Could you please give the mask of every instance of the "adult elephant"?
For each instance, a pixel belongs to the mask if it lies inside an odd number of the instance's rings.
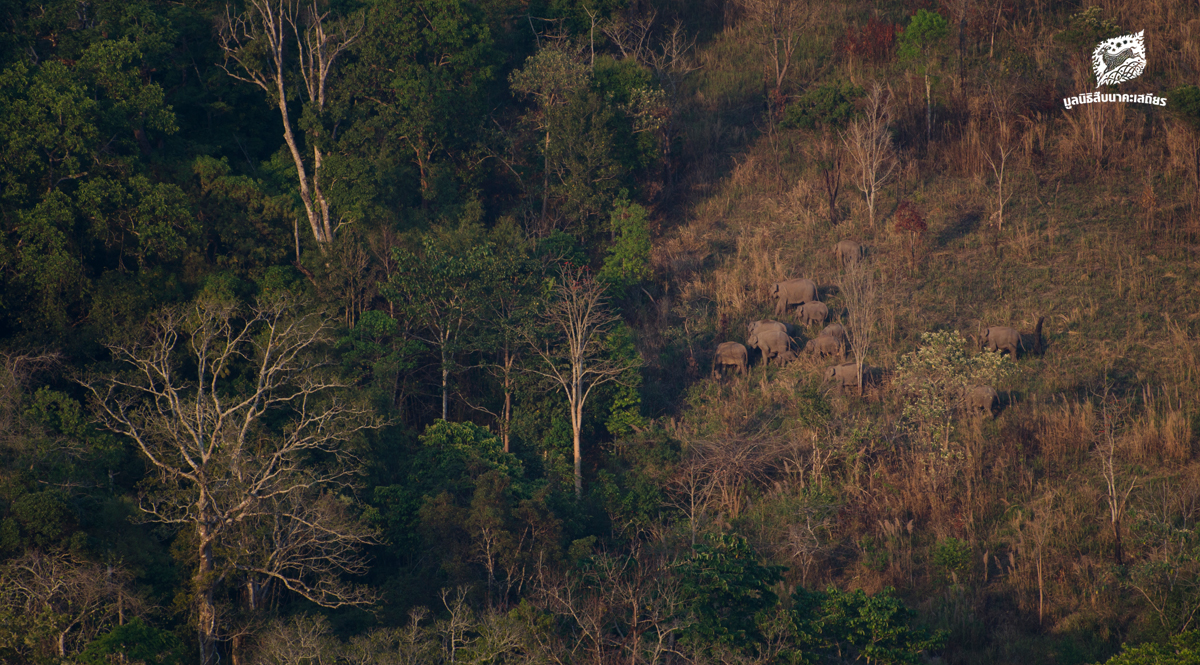
[[[807,327],[815,323],[823,324],[829,318],[829,312],[828,308],[824,303],[817,301],[803,303],[797,311],[797,316],[801,324]]]
[[[773,284],[771,288],[771,295],[777,298],[775,313],[778,316],[784,315],[789,307],[819,300],[818,295],[818,287],[814,281],[804,278],[796,278]]]
[[[756,332],[771,330],[777,330],[785,334],[789,334],[788,326],[784,323],[773,320],[758,320],[748,323],[747,334],[752,335]]]
[[[844,345],[841,340],[827,334],[822,334],[808,341],[805,347],[805,351],[819,357],[837,355],[843,360],[845,356],[844,351]]]
[[[769,363],[772,358],[776,359],[779,364],[795,359],[795,354],[793,350],[793,341],[787,334],[776,330],[759,330],[749,336],[746,342],[753,348],[757,348],[762,354],[764,363]]]
[[[743,345],[736,342],[724,342],[718,346],[713,359],[712,373],[714,378],[718,375],[719,370],[725,367],[735,367],[740,374],[746,374],[748,366],[748,349]]]
[[[865,256],[865,248],[857,242],[850,240],[842,240],[835,244],[835,254],[839,262],[843,267],[848,265],[857,264],[858,261]]]
[[[858,367],[856,363],[845,363],[828,367],[824,374],[825,382],[834,381],[841,392],[847,387],[857,387],[860,385],[858,372]]]

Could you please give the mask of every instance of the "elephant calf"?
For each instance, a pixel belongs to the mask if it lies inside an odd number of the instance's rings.
[[[986,329],[982,334],[979,340],[979,349],[993,351],[1008,351],[1013,361],[1017,360],[1017,347],[1025,348],[1020,333],[1015,328],[1004,326],[994,326]]]
[[[994,418],[994,408],[998,401],[998,393],[990,386],[975,386],[968,392],[966,401],[968,411],[973,414],[978,413],[984,413],[990,418]]]
[[[830,335],[822,334],[808,341],[805,347],[806,352],[814,354],[818,357],[831,356],[836,354],[844,361],[844,345],[840,340]]]
[[[802,325],[807,326],[817,323],[824,323],[827,319],[829,315],[828,307],[823,303],[818,301],[804,303],[797,311],[797,315]]]
[[[732,366],[736,368],[740,374],[746,375],[748,366],[748,349],[743,345],[736,342],[726,342],[719,345],[714,355],[712,373],[715,379],[721,368]]]
[[[859,387],[858,367],[856,363],[844,363],[837,365],[828,367],[824,374],[826,381],[836,381],[840,392],[847,387]]]

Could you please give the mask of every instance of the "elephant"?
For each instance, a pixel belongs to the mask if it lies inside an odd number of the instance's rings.
[[[818,335],[828,335],[833,337],[843,344],[846,342],[846,332],[844,327],[839,323],[834,322],[825,327]]]
[[[865,256],[865,248],[857,242],[850,240],[841,240],[835,246],[835,253],[839,262],[843,266],[853,264],[857,264],[858,261]]]
[[[840,393],[846,387],[859,387],[858,365],[855,363],[843,363],[838,365],[828,367],[824,372],[825,381],[837,381]]]
[[[789,334],[788,326],[784,323],[772,320],[758,320],[748,324],[748,334],[751,335],[758,331],[777,330],[785,334]]]
[[[824,323],[830,314],[828,308],[824,303],[817,301],[803,303],[797,311],[797,315],[802,325],[808,326],[814,323]]]
[[[778,299],[775,310],[775,315],[784,315],[789,307],[795,305],[801,305],[807,302],[819,300],[818,295],[818,289],[816,283],[811,280],[803,278],[796,278],[773,284],[770,293]]]
[[[966,403],[968,411],[972,413],[978,412],[986,414],[989,418],[994,418],[994,414],[993,410],[998,401],[998,394],[991,386],[981,385],[973,387],[969,390],[966,396]]]
[[[736,342],[724,342],[719,345],[714,356],[712,373],[715,378],[721,368],[728,366],[735,366],[739,373],[743,375],[747,373],[749,355],[746,346]]]
[[[761,351],[764,363],[769,363],[771,358],[777,358],[780,365],[796,358],[793,348],[793,341],[787,334],[776,330],[759,330],[749,336],[747,342],[752,348],[756,348]]]
[[[843,361],[845,356],[844,351],[844,346],[842,341],[830,335],[822,334],[808,341],[805,347],[806,352],[815,354],[817,357],[830,356],[837,354]]]
[[[979,339],[979,349],[993,351],[1008,351],[1015,362],[1017,358],[1017,347],[1025,348],[1020,333],[1015,328],[1003,326],[994,326],[986,329]]]

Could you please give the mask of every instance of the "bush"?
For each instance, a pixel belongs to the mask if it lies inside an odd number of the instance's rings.
[[[816,87],[806,92],[794,103],[785,108],[781,125],[786,128],[811,129],[819,127],[843,127],[857,114],[854,102],[865,94],[862,88],[848,82],[835,82]]]

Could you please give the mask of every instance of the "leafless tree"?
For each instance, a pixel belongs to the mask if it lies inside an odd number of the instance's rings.
[[[612,662],[659,663],[672,651],[677,635],[687,623],[687,612],[677,576],[668,573],[671,563],[660,554],[634,541],[633,551],[617,553],[601,552],[591,557],[588,569],[580,574],[558,573],[542,568],[531,598],[536,605],[565,619],[570,627],[563,644],[551,646],[543,650],[569,654],[572,662],[608,663]]]
[[[858,378],[859,396],[863,393],[863,372],[864,364],[877,340],[882,303],[879,285],[863,261],[848,265],[842,279],[840,290],[848,310],[847,338],[854,352]]]
[[[633,359],[614,357],[608,348],[609,336],[620,319],[608,306],[605,287],[586,268],[563,266],[560,280],[542,318],[542,323],[555,332],[559,343],[553,346],[543,343],[526,330],[525,336],[542,362],[543,369],[529,369],[534,373],[548,378],[560,387],[568,401],[573,434],[575,488],[577,497],[582,496],[582,458],[581,435],[585,405],[595,387],[608,383],[623,383],[636,364]]]
[[[303,313],[300,303],[283,296],[248,307],[205,297],[185,306],[167,308],[151,316],[140,336],[107,344],[113,358],[128,368],[124,372],[78,379],[91,393],[101,425],[132,440],[148,462],[154,480],[139,504],[150,520],[191,530],[198,564],[192,576],[201,665],[213,665],[222,628],[217,619],[216,589],[239,571],[259,574],[324,607],[369,603],[370,593],[338,583],[333,574],[359,570],[353,551],[365,539],[361,531],[329,519],[328,506],[311,498],[350,484],[358,462],[342,445],[357,433],[380,425],[371,412],[346,398],[345,383],[327,374],[319,350],[328,339],[329,325],[319,312]],[[267,560],[252,565],[243,549],[259,547]]]
[[[1130,404],[1112,393],[1111,385],[1107,381],[1102,390],[1097,396],[1100,402],[1101,419],[1098,425],[1096,455],[1100,462],[1102,475],[1105,481],[1106,497],[1111,527],[1114,539],[1114,560],[1117,565],[1124,565],[1121,525],[1130,496],[1139,479],[1135,476],[1126,483],[1123,479],[1119,478],[1116,457],[1118,432],[1123,427],[1130,408]]]
[[[868,93],[863,117],[852,122],[842,136],[842,140],[855,163],[854,184],[865,195],[871,226],[875,224],[875,212],[877,195],[897,165],[888,128],[891,118],[889,100],[891,92],[876,82],[872,82]]]
[[[141,608],[140,599],[129,590],[129,574],[119,568],[81,561],[66,553],[46,553],[36,550],[30,550],[0,568],[0,612],[16,615],[23,614],[49,619],[52,626],[54,654],[63,659],[96,637],[104,628],[124,622],[125,612],[137,613]]]
[[[276,620],[259,638],[257,663],[264,665],[332,665],[339,661],[338,642],[331,635],[332,630],[327,619],[322,616],[299,615],[286,622]]]
[[[996,178],[996,187],[997,201],[994,215],[998,230],[1002,230],[1005,204],[1011,197],[1011,191],[1006,196],[1005,187],[1006,164],[1009,158],[1016,150],[1018,146],[1013,133],[1011,113],[1012,96],[999,94],[994,90],[989,90],[989,99],[996,122],[996,129],[992,145],[984,144],[982,152],[985,159],[993,171]]]
[[[788,74],[794,53],[801,39],[807,32],[807,28],[813,16],[813,9],[806,0],[741,0],[739,1],[751,25],[758,45],[765,51],[769,66],[772,70],[775,90],[782,88]]]
[[[229,5],[219,31],[218,42],[224,55],[222,67],[230,77],[259,86],[280,112],[285,141],[297,170],[301,198],[314,237],[323,252],[333,240],[337,229],[333,222],[329,201],[324,191],[322,138],[319,127],[308,130],[307,145],[301,145],[288,110],[288,81],[292,80],[292,67],[298,70],[307,102],[318,115],[324,112],[329,78],[339,56],[356,41],[363,31],[365,19],[334,19],[313,0],[310,5],[302,0],[249,0],[247,12],[235,17]],[[292,48],[296,54],[294,61],[288,54]],[[311,151],[311,157],[305,158],[305,150]]]

